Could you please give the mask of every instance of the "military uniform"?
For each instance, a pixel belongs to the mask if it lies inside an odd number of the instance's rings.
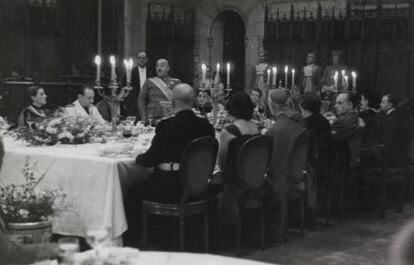
[[[151,114],[153,119],[161,119],[163,116],[163,107],[158,103],[161,101],[171,101],[172,89],[173,87],[181,82],[179,79],[168,77],[162,79],[158,77],[154,77],[146,80],[143,86],[139,95],[139,105],[141,117],[144,120],[148,119],[148,116]]]

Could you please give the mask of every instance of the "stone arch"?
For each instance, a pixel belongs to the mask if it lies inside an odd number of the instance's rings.
[[[263,40],[264,32],[264,19],[265,13],[262,1],[252,0],[236,1],[238,0],[202,0],[197,7],[195,14],[196,19],[195,32],[194,63],[195,79],[200,70],[200,63],[203,62],[211,63],[209,60],[211,54],[213,41],[212,36],[215,21],[221,12],[228,10],[238,13],[243,20],[246,27],[245,50],[245,72],[244,89],[248,90],[251,84],[252,70],[256,62],[257,51],[262,48],[261,44]],[[196,79],[194,83],[196,84]]]

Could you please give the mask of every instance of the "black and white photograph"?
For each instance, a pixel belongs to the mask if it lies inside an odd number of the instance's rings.
[[[0,0],[0,214],[0,265],[28,264],[37,265],[142,265],[414,265],[414,0]]]

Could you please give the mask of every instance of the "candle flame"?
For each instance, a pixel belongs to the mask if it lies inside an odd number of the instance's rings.
[[[335,71],[334,76],[334,78],[337,78],[339,74],[338,71]]]
[[[217,72],[219,72],[220,68],[220,64],[218,62],[216,65]]]
[[[356,72],[352,71],[351,74],[353,78],[356,78],[357,75]]]
[[[342,77],[343,76],[345,75],[345,70],[341,70]]]
[[[115,65],[115,58],[112,54],[110,57],[110,63],[111,65]]]
[[[295,69],[292,69],[292,74],[295,74]]]
[[[270,74],[271,70],[269,69],[267,69],[267,73]]]
[[[273,73],[276,73],[277,71],[277,67],[273,67],[272,69]]]
[[[205,71],[206,71],[206,67],[207,68],[206,64],[202,63],[201,66],[202,70]]]
[[[126,69],[130,68],[129,67],[129,63],[125,58],[124,60],[124,64]]]
[[[128,58],[130,59],[128,60],[130,69],[134,68],[133,67],[133,59],[132,58]]]
[[[231,68],[229,61],[226,66],[228,72],[229,70],[230,72],[230,68]]]
[[[96,55],[94,60],[95,64],[100,65],[101,63],[101,57],[98,55]]]
[[[288,71],[288,66],[286,65],[284,69],[285,73],[289,72]]]

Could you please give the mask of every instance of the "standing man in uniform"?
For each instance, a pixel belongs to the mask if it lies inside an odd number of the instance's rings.
[[[169,71],[170,69],[168,61],[165,59],[159,59],[156,63],[156,68],[157,76],[152,78],[147,79],[143,85],[141,91],[139,95],[138,105],[140,114],[142,120],[146,121],[150,118],[155,119],[161,119],[163,116],[163,108],[160,104],[160,101],[172,101],[172,88],[181,82],[179,79],[173,78],[169,76]]]

